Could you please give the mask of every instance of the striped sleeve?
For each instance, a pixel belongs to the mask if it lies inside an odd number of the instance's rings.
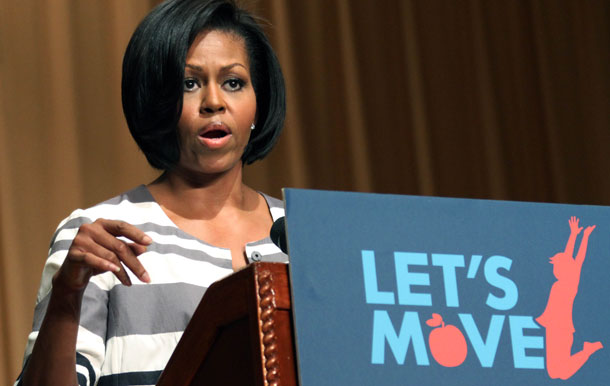
[[[85,291],[83,299],[76,351],[76,369],[79,385],[95,385],[98,378],[105,351],[104,337],[106,333],[107,301],[107,292],[100,285],[104,282],[99,280],[91,280]],[[60,223],[52,239],[47,260],[43,270],[41,282],[36,301],[32,330],[28,337],[24,358],[24,368],[31,354],[43,320],[46,313],[52,287],[52,279],[66,258],[68,250],[81,225],[87,223],[91,223],[92,219],[85,216],[83,210],[76,210],[67,218]],[[21,374],[15,384],[21,384]]]

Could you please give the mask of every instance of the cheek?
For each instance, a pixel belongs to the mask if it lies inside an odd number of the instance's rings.
[[[256,115],[257,109],[256,98],[253,92],[242,105],[242,112],[240,119],[244,125],[245,125],[249,128],[251,124],[256,122]]]
[[[180,120],[183,120],[188,119],[192,116],[196,109],[194,107],[192,103],[191,104],[187,103],[184,103],[182,109],[180,116]]]
[[[183,112],[178,122],[177,126],[177,130],[180,142],[181,141],[182,141],[189,136],[185,134],[189,133],[189,121],[187,117],[185,116],[184,111]]]
[[[186,132],[191,130],[199,114],[199,106],[192,103],[186,103],[187,101],[185,100],[178,123],[178,127],[180,132]]]

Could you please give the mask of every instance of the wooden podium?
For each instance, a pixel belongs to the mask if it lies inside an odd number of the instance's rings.
[[[156,386],[219,385],[297,385],[296,366],[287,263],[259,263],[251,265],[215,283],[208,288],[160,378]]]

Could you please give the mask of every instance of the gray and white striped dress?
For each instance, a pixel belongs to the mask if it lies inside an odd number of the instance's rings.
[[[108,272],[92,278],[84,293],[77,343],[77,372],[80,385],[154,385],[158,379],[207,287],[233,272],[230,250],[210,245],[180,230],[166,215],[145,186],[141,186],[88,209],[75,211],[59,225],[52,240],[36,302],[33,329],[28,338],[24,363],[30,355],[48,304],[52,277],[62,263],[80,225],[92,222],[99,218],[118,219],[137,226],[154,240],[147,251],[139,257],[151,277],[151,284],[142,283],[131,273],[132,287],[124,287],[113,274]],[[256,261],[287,262],[287,257],[267,238],[245,245],[249,262]],[[273,221],[284,215],[283,202],[265,195]]]

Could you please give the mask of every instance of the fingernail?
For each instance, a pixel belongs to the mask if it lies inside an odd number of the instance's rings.
[[[145,272],[141,275],[141,279],[143,282],[150,283],[150,278],[148,273],[146,272]]]
[[[116,273],[120,272],[120,267],[114,264],[110,263],[109,266],[112,271]]]
[[[147,235],[145,235],[142,239],[143,242],[146,243],[152,243],[152,239]]]

